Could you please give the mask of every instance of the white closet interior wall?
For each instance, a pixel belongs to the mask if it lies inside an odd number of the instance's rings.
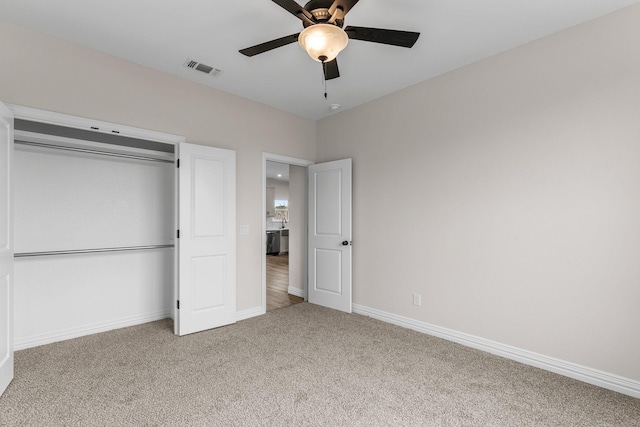
[[[172,163],[148,161],[25,145],[18,141],[35,141],[123,153],[140,154],[150,151],[87,141],[17,131],[15,149],[14,207],[15,211],[14,237],[16,255],[40,252],[174,244],[175,227],[175,167]],[[170,317],[172,311],[174,271],[174,248],[158,248],[144,250],[23,257],[16,257],[14,266],[15,348],[20,349],[129,325]],[[172,153],[153,153],[154,157],[173,159]]]

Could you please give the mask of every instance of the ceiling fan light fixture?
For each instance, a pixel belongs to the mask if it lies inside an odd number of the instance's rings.
[[[341,28],[335,25],[329,24],[316,24],[305,28],[299,35],[298,41],[302,48],[306,50],[310,57],[316,61],[321,62],[329,62],[336,58],[339,53],[347,46],[349,38],[345,31]]]

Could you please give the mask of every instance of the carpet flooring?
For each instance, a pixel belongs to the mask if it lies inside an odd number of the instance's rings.
[[[435,426],[640,426],[640,400],[356,314],[349,315],[303,302],[225,327],[182,337],[173,336],[170,319],[19,351],[15,353],[16,377],[0,400],[0,426]]]

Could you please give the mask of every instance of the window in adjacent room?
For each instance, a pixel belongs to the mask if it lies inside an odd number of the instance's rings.
[[[275,200],[275,214],[273,220],[278,221],[284,221],[282,220],[288,221],[288,200],[277,200],[279,199]]]

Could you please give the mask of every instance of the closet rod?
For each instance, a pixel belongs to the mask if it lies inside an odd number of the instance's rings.
[[[15,253],[13,258],[60,255],[79,254],[98,253],[109,252],[132,251],[168,248],[172,248],[176,246],[173,244],[167,244],[165,245],[135,246],[125,247],[103,248],[92,249],[70,250],[39,252]]]
[[[96,150],[82,148],[61,146],[52,144],[41,143],[35,142],[31,142],[19,140],[13,141],[18,144],[28,145],[62,150],[80,152],[101,155],[124,158],[150,161],[166,163],[174,163],[174,160],[163,159],[144,156],[115,153]]]

